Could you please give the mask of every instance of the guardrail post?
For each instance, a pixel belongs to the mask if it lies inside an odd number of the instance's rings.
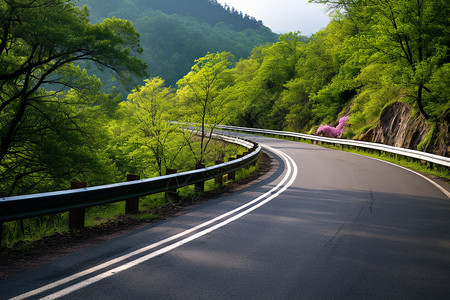
[[[85,218],[85,208],[78,208],[69,211],[69,229],[71,230],[76,229],[80,229],[84,228]],[[86,188],[86,182],[71,182],[71,189],[73,189]]]
[[[235,176],[236,172],[235,171],[231,172],[233,173],[232,175],[232,179],[230,179],[230,177],[227,178],[230,180],[233,180],[233,182],[236,178],[236,174]],[[243,154],[238,154],[235,159],[238,159],[243,157],[245,155]]]
[[[233,171],[229,173],[228,173],[227,177],[228,175],[227,179],[230,180],[234,181],[236,178],[236,171]],[[230,159],[233,160],[238,159],[244,156],[245,155],[240,154],[238,155],[235,156],[237,157]]]
[[[247,155],[251,153],[251,151],[246,151],[248,152],[244,152],[242,155],[242,157]],[[244,168],[247,169],[248,169],[252,166],[250,165],[248,165]]]
[[[165,193],[165,199],[168,200],[171,198],[176,198],[178,197],[176,189],[171,189],[173,190],[167,190]],[[166,168],[166,175],[175,174],[177,173],[177,171],[176,169],[172,169]]]
[[[257,160],[254,160],[256,161],[249,166],[258,166],[258,162],[260,162],[262,158],[262,152],[261,154],[260,152],[259,157]],[[254,151],[253,148],[251,152],[250,150],[250,153]]]
[[[139,201],[139,197],[137,197],[135,198],[127,199],[125,205],[125,213],[128,214],[136,214],[138,213]],[[140,180],[140,176],[138,175],[127,175],[127,181],[131,181]]]
[[[3,222],[0,222],[0,248],[2,247],[3,233]]]
[[[3,223],[4,222],[0,221],[0,248],[2,247],[3,233]],[[0,198],[3,197],[5,197],[5,195],[1,190],[0,192]]]
[[[199,182],[195,184],[195,191],[198,192],[203,192],[204,190],[204,182],[202,181],[203,182]],[[200,169],[205,168],[205,165],[200,163],[196,165],[196,169]]]
[[[232,181],[236,180],[235,179],[235,171],[231,171],[233,172],[229,172],[227,175],[227,180]],[[231,157],[227,160],[230,161],[236,159],[236,158]]]
[[[215,183],[220,185],[221,187],[223,183],[223,176],[221,175],[215,178]],[[224,163],[224,161],[220,160],[216,160],[215,164],[217,165],[220,164]]]

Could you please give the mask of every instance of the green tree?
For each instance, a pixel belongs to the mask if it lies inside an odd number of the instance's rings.
[[[33,107],[23,117],[17,129],[13,146],[0,165],[0,190],[7,195],[25,194],[55,190],[67,189],[70,181],[82,181],[87,182],[91,185],[113,182],[116,175],[115,167],[108,158],[104,155],[108,136],[106,131],[109,120],[108,116],[111,112],[113,102],[117,102],[121,98],[111,99],[106,95],[84,95],[72,90],[65,94],[43,93],[42,95],[48,97],[58,97],[57,101],[41,101],[33,103]],[[107,104],[103,105],[87,106],[85,97],[91,99],[96,98],[96,102]]]
[[[298,33],[291,33],[280,36],[279,41],[272,45],[267,45],[255,48],[249,59],[240,61],[232,72],[235,77],[235,82],[234,91],[229,94],[235,94],[235,98],[243,108],[240,109],[236,118],[240,125],[246,126],[267,128],[282,129],[284,125],[287,108],[277,104],[281,93],[286,89],[285,84],[297,76],[296,67],[297,63],[301,56],[302,50],[306,45],[304,38]]]
[[[143,176],[150,177],[154,176],[156,171],[157,175],[164,175],[165,168],[172,168],[178,156],[185,146],[183,139],[176,127],[166,121],[171,119],[170,115],[170,111],[174,104],[174,91],[170,88],[164,86],[164,82],[161,78],[145,79],[145,85],[134,89],[132,93],[128,96],[128,101],[122,102],[118,111],[119,117],[110,128],[113,137],[112,139],[114,147],[123,149],[116,154],[123,157],[118,159],[126,159],[128,162],[126,167],[121,169],[129,168],[128,172],[135,172]]]
[[[227,98],[221,93],[224,88],[231,83],[231,77],[229,72],[227,71],[233,57],[229,52],[222,52],[220,53],[209,53],[205,56],[200,58],[195,61],[196,63],[188,74],[178,81],[179,88],[177,92],[185,116],[191,121],[196,122],[201,124],[200,142],[200,153],[198,154],[197,163],[203,163],[206,151],[212,136],[207,135],[207,130],[205,125],[210,125],[209,134],[213,132],[215,125],[222,123],[228,118],[231,110],[231,103],[227,102]]]
[[[335,0],[313,0],[312,2],[328,3],[339,12],[341,16],[351,19],[358,28],[358,36],[363,46],[374,54],[371,58],[389,63],[391,76],[394,83],[403,85],[409,89],[409,96],[414,99],[414,103],[423,116],[428,119],[432,111],[427,111],[427,107],[441,97],[436,97],[436,92],[430,89],[430,82],[435,74],[449,59],[448,45],[450,37],[449,30],[449,21],[448,17],[450,8],[449,2],[445,0],[400,0],[396,1],[384,0],[359,1]]]
[[[105,104],[113,98],[105,96],[94,96],[99,92],[100,82],[94,77],[88,76],[85,71],[74,65],[75,62],[90,61],[102,68],[111,70],[126,85],[134,76],[144,76],[146,66],[142,61],[131,55],[140,53],[139,35],[134,29],[131,22],[114,18],[95,25],[88,23],[88,10],[75,7],[73,2],[58,0],[7,0],[0,2],[0,159],[0,171],[18,169],[17,165],[32,145],[29,138],[33,132],[53,131],[61,135],[64,130],[70,131],[79,129],[77,114],[67,113],[66,109]],[[72,88],[78,95],[72,103],[63,93]],[[70,126],[59,126],[60,122],[54,120],[67,119]],[[16,175],[26,176],[25,171]],[[45,90],[56,90],[56,92],[46,92]],[[54,109],[60,106],[65,109]]]

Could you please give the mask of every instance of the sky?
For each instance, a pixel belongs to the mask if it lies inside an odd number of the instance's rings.
[[[273,32],[280,33],[284,33],[300,31],[302,35],[308,36],[316,32],[325,27],[329,23],[330,19],[327,15],[326,7],[322,4],[308,3],[308,0],[216,0],[222,4],[227,4],[231,7],[235,7],[237,10],[254,17],[258,20],[262,20],[265,26],[269,27]]]

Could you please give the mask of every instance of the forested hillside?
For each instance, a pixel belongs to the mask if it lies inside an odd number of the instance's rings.
[[[0,23],[0,194],[12,195],[68,188],[70,181],[85,181],[90,185],[122,181],[125,174],[138,174],[143,178],[157,175],[172,167],[182,170],[229,155],[221,149],[213,152],[205,131],[196,138],[165,121],[173,120],[212,124],[226,124],[291,130],[315,134],[321,124],[336,125],[340,117],[348,117],[348,125],[342,137],[389,143],[445,155],[449,154],[450,93],[449,16],[450,3],[445,0],[407,0],[391,2],[374,0],[367,3],[348,1],[318,1],[333,4],[336,17],[325,29],[306,39],[298,33],[284,34],[275,43],[264,43],[275,35],[253,20],[232,13],[230,18],[239,18],[257,28],[236,31],[232,22],[212,25],[191,16],[170,15],[129,0],[104,2],[90,1],[93,14],[69,1],[55,0],[2,1]],[[111,71],[125,85],[140,82],[128,96],[102,93],[100,79],[78,66],[87,62],[91,65]],[[94,3],[109,13],[110,18],[104,19],[95,13]],[[113,16],[133,19],[133,23]],[[169,2],[159,1],[161,9]]]
[[[262,21],[258,21],[253,17],[238,11],[232,7],[227,6],[223,7],[215,0],[191,0],[187,1],[183,0],[130,0],[110,1],[107,5],[99,1],[84,0],[79,3],[87,5],[91,10],[91,15],[95,17],[94,21],[100,21],[106,17],[116,16],[116,14],[128,14],[128,19],[136,19],[146,15],[149,8],[152,11],[160,11],[169,14],[176,14],[180,16],[193,17],[212,26],[220,22],[233,25],[234,29],[238,31],[249,29],[259,29],[263,26]],[[137,13],[140,17],[135,17]]]
[[[102,0],[80,0],[77,5],[85,5],[89,8],[91,23],[101,22],[106,18],[116,17],[130,20],[141,35],[141,41],[143,52],[141,57],[148,65],[148,71],[151,76],[158,76],[164,79],[168,85],[174,85],[184,74],[188,72],[195,59],[204,55],[208,52],[227,51],[233,53],[237,59],[244,57],[248,57],[255,46],[276,41],[277,35],[258,21],[231,8],[226,9],[215,1],[205,0],[113,0],[106,2]],[[114,85],[105,74],[99,74],[107,87]]]
[[[450,5],[448,1],[408,1],[391,2],[380,1],[363,2],[339,1],[318,1],[333,5],[337,17],[323,30],[317,33],[306,43],[296,34],[282,35],[277,43],[255,48],[248,60],[241,60],[232,71],[234,78],[233,84],[227,87],[226,94],[229,99],[241,103],[240,110],[236,112],[230,122],[238,125],[309,132],[314,134],[320,124],[335,125],[342,116],[349,116],[348,127],[343,137],[387,143],[446,155],[450,153],[449,145],[450,71],[448,46],[450,41],[448,12]],[[392,106],[399,101],[402,105]]]

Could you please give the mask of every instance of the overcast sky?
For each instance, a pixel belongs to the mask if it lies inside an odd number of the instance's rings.
[[[229,6],[234,7],[239,11],[254,17],[258,20],[262,20],[265,26],[270,28],[277,33],[284,33],[297,31],[301,31],[302,35],[308,36],[327,26],[330,20],[326,13],[326,7],[320,4],[308,3],[308,0],[216,0],[222,4],[227,3]]]

